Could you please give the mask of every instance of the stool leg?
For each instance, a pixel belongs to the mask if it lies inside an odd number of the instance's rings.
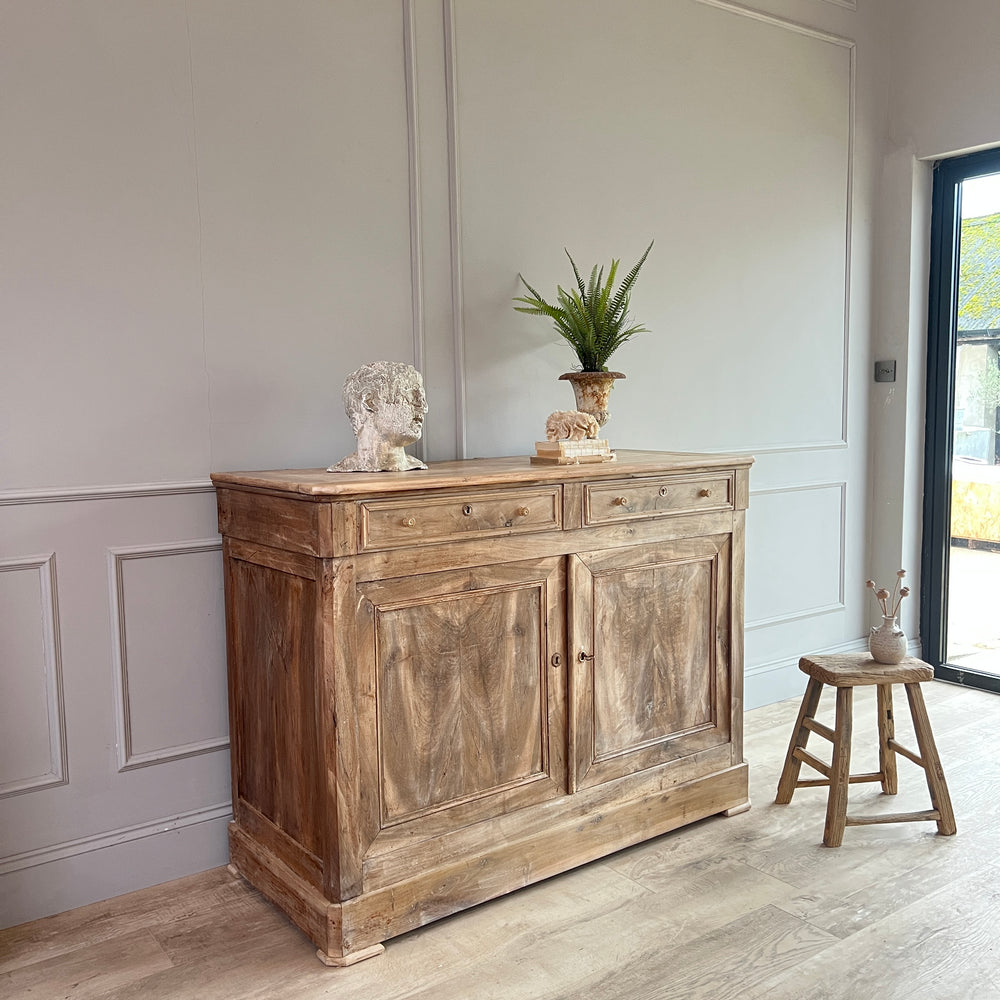
[[[841,847],[846,822],[850,768],[853,703],[853,687],[837,687],[835,738],[831,764],[829,794],[823,842],[826,847]]]
[[[882,791],[888,795],[897,795],[898,787],[896,753],[889,747],[889,741],[895,738],[893,713],[892,692],[892,684],[878,684],[877,689],[879,745],[879,756]]]
[[[956,822],[950,797],[934,739],[919,683],[907,683],[905,686],[921,758],[923,762],[927,784],[933,808],[939,811],[941,817],[937,822],[938,832],[942,835],[952,835],[956,833]]]
[[[804,726],[804,720],[815,716],[822,691],[822,682],[809,678],[789,744],[782,772],[779,780],[775,802],[777,804],[787,804],[791,801],[802,762],[793,756],[795,749],[805,747],[810,733]]]

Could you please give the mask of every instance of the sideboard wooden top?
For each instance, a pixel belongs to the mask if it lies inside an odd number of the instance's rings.
[[[590,479],[608,479],[749,467],[754,461],[750,455],[628,450],[619,450],[614,462],[562,466],[531,464],[528,456],[477,459],[431,463],[428,469],[403,472],[357,473],[331,473],[321,469],[283,470],[213,473],[211,477],[216,486],[297,494],[318,499],[391,493],[416,490]]]

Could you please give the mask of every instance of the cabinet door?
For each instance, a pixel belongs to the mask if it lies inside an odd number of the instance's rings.
[[[578,789],[674,761],[683,762],[683,781],[728,765],[731,733],[731,706],[729,641],[731,622],[731,535],[723,534],[615,550],[586,552],[571,558],[572,613],[571,617],[573,778]]]
[[[363,752],[375,757],[363,771],[377,776],[378,833],[368,851],[368,859],[503,813],[566,793],[565,738],[565,570],[562,558],[551,558],[358,584],[358,670],[373,680],[374,702]]]

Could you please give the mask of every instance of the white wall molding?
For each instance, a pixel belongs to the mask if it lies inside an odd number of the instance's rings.
[[[217,539],[198,539],[161,545],[108,548],[109,595],[111,614],[111,628],[114,689],[116,706],[116,748],[119,772],[187,758],[229,748],[229,740],[227,736],[167,747],[144,753],[134,753],[133,748],[133,731],[129,693],[129,668],[127,656],[127,624],[125,610],[123,565],[127,560],[166,557],[215,551],[221,553],[222,543]]]
[[[828,614],[845,610],[845,605],[842,601],[807,608],[796,612],[759,619],[746,623],[744,631],[751,631],[785,624],[802,619],[813,618]]]
[[[56,571],[56,558],[54,553],[0,561],[0,572],[37,572],[40,595],[39,602],[46,709],[49,743],[49,767],[47,771],[0,784],[0,798],[68,783],[68,759],[63,690],[63,679]]]
[[[820,0],[820,2],[831,4],[843,8],[855,11],[857,10],[857,0]],[[731,4],[731,6],[743,6],[745,10],[750,11],[768,16],[774,16],[769,14],[765,9],[747,5],[743,5]],[[699,2],[711,2],[711,0],[699,0]],[[730,6],[723,0],[720,6],[724,4]]]
[[[762,455],[793,454],[817,451],[844,450],[849,446],[846,440],[832,440],[799,444],[792,443],[766,446],[742,445],[735,445],[737,450],[758,456]],[[705,451],[719,453],[728,453],[731,449],[704,449]]]
[[[804,675],[798,670],[799,656],[797,652],[794,656],[773,660],[747,668],[745,676],[744,706],[748,710],[788,699],[798,699],[805,685]],[[840,653],[858,653],[867,651],[867,639],[857,639],[819,650],[811,648],[803,652]]]
[[[458,141],[457,98],[457,67],[454,0],[443,0],[445,41],[445,77],[449,188],[449,218],[450,224],[452,307],[456,417],[456,458],[461,459],[467,458],[467,384],[463,286],[461,204],[460,192],[461,178]]]
[[[746,678],[758,677],[773,672],[786,670],[791,667],[797,668],[800,657],[800,653],[793,656],[782,658],[746,667],[745,674]],[[811,649],[803,652],[825,655],[866,652],[868,651],[868,640],[867,636],[819,649]]]
[[[417,50],[414,0],[402,0],[403,22],[404,76],[406,95],[407,144],[409,184],[409,233],[411,280],[413,354],[413,365],[423,374],[426,369],[426,348],[424,294],[421,173],[420,168],[420,154],[419,99],[417,89]],[[426,434],[412,446],[416,456],[426,461]]]
[[[136,841],[204,823],[230,819],[232,815],[231,803],[226,802],[136,825],[124,827],[87,837],[66,841],[49,846],[0,858],[0,876]]]
[[[852,278],[853,210],[856,137],[857,78],[856,65],[857,45],[853,39],[775,15],[728,0],[696,0],[701,4],[726,11],[846,49],[849,55],[848,113],[845,248],[845,282],[843,302],[842,382],[841,441],[819,445],[825,447],[847,446],[848,431],[850,328]],[[789,452],[815,450],[816,445],[797,446],[793,444],[752,450]],[[854,0],[825,0],[840,6],[855,8]]]
[[[749,631],[781,625],[795,621],[819,616],[845,610],[846,582],[847,506],[847,481],[839,480],[824,482],[814,482],[776,487],[750,490],[751,505],[754,497],[798,493],[834,489],[839,490],[839,519],[838,523],[839,537],[838,597],[836,601],[791,611],[786,614],[775,615],[746,622],[744,628]]]
[[[701,4],[714,7],[811,37],[853,50],[857,47],[853,39],[739,3],[734,0],[695,0]],[[847,5],[836,0],[825,0],[825,2],[837,3],[841,5]]]
[[[211,480],[186,481],[104,485],[0,492],[0,506],[60,502],[74,502],[107,499],[126,499],[156,496],[209,493],[215,491]]]

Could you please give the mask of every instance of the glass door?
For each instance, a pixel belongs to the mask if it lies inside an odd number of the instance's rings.
[[[921,625],[924,658],[933,664],[938,677],[1000,691],[1000,149],[942,162],[935,168],[930,299]]]

